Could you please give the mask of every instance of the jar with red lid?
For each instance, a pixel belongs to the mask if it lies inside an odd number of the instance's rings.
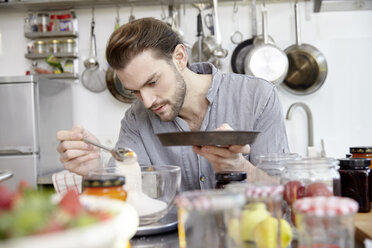
[[[241,182],[239,183],[244,183],[247,177],[247,173],[246,172],[234,171],[226,171],[224,172],[220,172],[215,174],[216,184],[215,188],[218,189],[223,189],[225,188],[227,184]]]
[[[341,178],[341,196],[352,198],[358,202],[359,206],[359,212],[370,212],[369,183],[369,179],[370,171],[369,166],[372,160],[365,158],[347,158],[343,159],[339,159],[340,163],[340,167],[339,171]]]
[[[61,14],[63,15],[58,15],[58,16],[60,31],[65,32],[69,31],[73,31],[71,18],[71,14]]]
[[[124,189],[125,177],[121,175],[105,174],[99,175],[98,173],[93,175],[89,175],[83,178],[83,194],[90,195],[103,196],[120,200],[125,201],[127,197],[127,193]]]
[[[372,160],[372,147],[370,146],[358,146],[356,147],[350,147],[349,150],[350,153],[352,158],[368,158]],[[372,202],[372,175],[370,172],[369,177],[369,197]],[[372,161],[371,164],[369,166],[370,169],[372,169]]]
[[[305,248],[310,247],[314,248],[318,247],[327,248],[354,248],[354,216],[358,209],[358,203],[350,198],[329,196],[331,197],[318,196],[320,197],[307,197],[297,200],[294,204],[296,223],[299,236],[299,248]]]

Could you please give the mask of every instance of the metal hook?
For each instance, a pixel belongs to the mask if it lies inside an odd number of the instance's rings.
[[[116,10],[117,14],[116,19],[116,23],[119,24],[120,22],[119,8],[121,7],[117,6]]]
[[[165,20],[167,16],[166,15],[164,7],[164,3],[162,1],[161,4],[161,11],[162,9],[161,18],[163,20]]]
[[[237,0],[235,0],[234,3],[233,9],[233,13],[236,14],[238,11]]]

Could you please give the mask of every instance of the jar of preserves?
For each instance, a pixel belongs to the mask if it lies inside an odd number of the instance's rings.
[[[355,214],[358,209],[358,203],[354,200],[349,198],[332,196],[328,197],[318,196],[320,197],[307,197],[299,200],[294,203],[294,207],[296,215],[296,224],[299,235],[299,248],[315,247],[334,248],[354,248],[354,218]]]
[[[68,39],[64,41],[63,42],[63,51],[66,53],[73,53],[75,50],[75,41],[72,39]]]
[[[49,49],[49,52],[54,54],[56,53],[60,53],[61,51],[60,41],[58,40],[50,40],[48,43],[49,47],[48,45]]]
[[[36,16],[38,16],[38,32],[48,32],[49,30],[49,14],[47,13],[40,13]]]
[[[47,53],[47,43],[45,41],[41,40],[38,40],[34,42],[34,53],[37,54],[43,54]]]
[[[127,197],[127,193],[124,188],[125,181],[125,177],[120,175],[108,174],[104,174],[100,175],[94,174],[83,178],[83,194],[90,195],[103,196],[120,200],[125,201]]]
[[[368,158],[372,160],[372,147],[364,146],[359,146],[357,147],[350,147],[349,150],[350,153],[352,158]],[[372,175],[370,172],[369,177],[369,196],[371,202],[372,200]],[[372,169],[372,161],[371,164],[369,166],[370,169]]]
[[[247,174],[246,172],[234,171],[227,171],[225,172],[215,173],[216,184],[215,188],[218,189],[224,189],[227,184],[235,182],[245,182],[246,178],[247,178]]]
[[[359,212],[370,212],[369,183],[369,179],[370,171],[369,166],[372,160],[364,158],[347,158],[343,159],[339,159],[340,163],[340,168],[339,172],[341,177],[341,196],[352,198],[358,202],[359,206]]]

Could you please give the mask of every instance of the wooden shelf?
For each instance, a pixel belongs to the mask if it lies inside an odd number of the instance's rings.
[[[72,79],[74,80],[79,78],[79,75],[76,73],[62,73],[60,74],[38,74],[34,75],[37,76],[42,79],[60,79],[66,79],[70,80]]]
[[[69,58],[74,59],[78,58],[78,54],[76,53],[53,53],[54,57],[59,58]],[[46,53],[44,54],[25,54],[25,58],[30,59],[46,59],[49,54],[50,53]]]
[[[74,38],[78,37],[78,33],[75,31],[65,31],[61,32],[27,32],[23,35],[26,35],[24,36],[30,39],[37,39],[54,38],[63,38],[63,37],[67,38],[69,37]],[[0,3],[0,7],[1,9],[1,5]]]

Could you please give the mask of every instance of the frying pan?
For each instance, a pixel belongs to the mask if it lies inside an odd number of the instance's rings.
[[[117,76],[116,75],[115,70],[110,67],[109,67],[106,72],[106,81],[107,87],[111,94],[118,100],[125,103],[133,103],[136,98],[130,91],[124,88],[121,82]]]
[[[258,39],[262,39],[262,36],[257,36],[256,12],[256,0],[252,0],[251,6],[252,10],[252,38],[250,39],[245,40],[238,45],[234,50],[231,57],[231,67],[233,72],[237,73],[244,74],[244,61],[251,48],[258,42]],[[274,43],[273,39],[269,35],[269,43]]]
[[[257,77],[263,78],[267,80],[276,85],[279,85],[284,79],[287,73],[288,69],[288,59],[285,53],[279,48],[276,45],[268,43],[267,24],[267,12],[264,6],[263,7],[262,13],[263,33],[264,38],[263,41],[256,44],[254,46],[249,52],[245,59],[244,64],[244,69],[245,73]]]
[[[238,145],[253,144],[259,132],[255,131],[193,131],[191,132],[178,132],[162,133],[158,133],[157,135],[163,146],[196,146],[213,145],[217,146],[234,145]]]
[[[286,77],[281,86],[291,93],[298,95],[304,95],[313,93],[321,87],[325,80],[327,75],[327,63],[323,54],[316,48],[308,44],[301,43],[300,35],[299,11],[297,1],[294,6],[295,11],[296,41],[297,43],[285,49],[289,62],[289,69]]]

